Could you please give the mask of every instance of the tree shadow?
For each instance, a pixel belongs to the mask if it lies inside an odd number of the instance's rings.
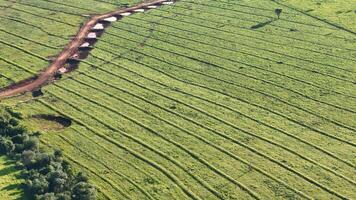
[[[2,192],[6,192],[11,199],[28,199],[26,198],[25,189],[25,185],[24,183],[16,182],[18,181],[12,183],[9,181],[10,182],[5,182],[5,184],[0,185],[0,195]],[[18,173],[20,169],[16,167],[15,162],[9,158],[0,156],[2,159],[0,170],[0,180],[4,178],[6,179],[6,176],[11,176],[15,179],[13,180],[22,179],[22,177],[21,173]]]
[[[6,191],[10,192],[9,194],[11,197],[11,199],[22,200],[28,199],[26,198],[25,189],[25,184],[21,183],[16,183],[18,184],[11,184],[5,187],[0,190],[0,194],[2,191]]]
[[[250,27],[250,29],[254,29],[253,30],[261,28],[268,25],[277,20],[278,19],[271,19],[271,20],[264,22],[258,24]]]
[[[2,176],[6,176],[16,172],[17,170],[12,166],[8,166],[10,167],[6,167],[2,169],[0,169],[0,179]],[[9,163],[4,163],[7,164],[11,164],[11,162],[7,162]]]

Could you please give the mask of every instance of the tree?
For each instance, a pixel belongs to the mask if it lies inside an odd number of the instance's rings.
[[[274,10],[276,11],[275,12],[278,18],[279,19],[282,12],[282,9],[278,8]]]
[[[22,161],[25,166],[30,166],[34,161],[36,154],[36,153],[30,150],[25,150],[27,151],[23,151],[22,154]]]
[[[65,190],[68,185],[68,178],[67,174],[60,170],[61,171],[57,170],[59,171],[54,171],[50,172],[47,176],[48,177],[47,179],[49,182],[49,191],[57,193],[61,193],[61,192],[65,191]]]
[[[46,193],[42,195],[40,195],[35,199],[40,200],[57,200],[57,199],[54,193]]]
[[[39,143],[38,139],[34,137],[30,137],[29,139],[24,142],[24,147],[26,150],[30,150],[35,151],[38,149]]]
[[[63,155],[63,154],[62,150],[58,149],[57,148],[54,152],[54,154],[53,154],[56,161],[60,161]]]
[[[69,195],[67,191],[66,193],[64,193],[56,194],[57,200],[71,200],[70,193]]]
[[[88,180],[88,178],[86,174],[82,172],[80,172],[76,175],[75,180],[77,183],[80,182],[87,182]]]
[[[32,167],[36,169],[40,169],[48,167],[48,166],[51,162],[51,156],[49,156],[49,155],[45,153],[41,153],[37,152],[36,155],[35,162]]]
[[[93,187],[93,186],[86,182],[80,182],[74,185],[72,192],[72,199],[75,200],[95,200],[95,190]]]
[[[27,181],[27,186],[29,190],[32,194],[37,195],[45,194],[47,192],[48,186],[48,182],[43,176],[39,176],[39,177],[32,180]]]
[[[11,139],[13,142],[14,143],[19,144],[23,144],[24,142],[25,141],[29,139],[29,136],[26,134],[20,134],[22,135],[17,135],[12,137]]]
[[[0,154],[8,154],[12,152],[15,148],[15,147],[12,141],[6,138],[0,136]]]

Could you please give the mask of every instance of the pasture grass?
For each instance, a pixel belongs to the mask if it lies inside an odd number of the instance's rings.
[[[313,198],[322,199],[355,198],[355,108],[355,48],[353,35],[284,6],[280,21],[275,18],[274,9],[281,5],[266,0],[236,1],[219,0],[197,1],[183,0],[172,6],[168,6],[127,17],[111,26],[99,41],[87,60],[82,62],[78,70],[67,75],[63,79],[43,88],[45,96],[33,99],[30,95],[5,100],[1,103],[11,105],[27,117],[38,114],[62,115],[72,119],[73,125],[59,131],[51,128],[51,123],[43,126],[31,120],[24,121],[29,128],[46,132],[40,136],[43,146],[50,149],[58,147],[64,150],[65,156],[76,169],[86,171],[99,191],[99,199],[189,199],[193,198],[210,199],[298,199]],[[0,79],[4,85],[13,80],[17,81],[39,71],[49,62],[45,58],[54,54],[77,29],[77,25],[85,18],[77,15],[113,9],[113,4],[98,3],[98,9],[89,3],[51,0],[33,4],[37,7],[18,4],[13,7],[36,13],[41,10],[41,15],[52,13],[47,19],[38,18],[38,23],[43,23],[44,30],[35,30],[42,34],[57,33],[47,38],[31,32],[23,32],[24,38],[2,32],[4,42],[17,41],[4,47],[0,56],[1,72],[9,79]],[[12,33],[21,34],[23,29],[36,24],[34,19],[23,16],[29,24],[14,23],[9,25]],[[311,13],[334,21],[334,17],[321,9]],[[287,2],[301,8],[308,3]],[[11,16],[20,11],[16,10],[4,14]],[[52,19],[61,19],[51,25],[47,23]],[[64,14],[53,10],[63,10]]]

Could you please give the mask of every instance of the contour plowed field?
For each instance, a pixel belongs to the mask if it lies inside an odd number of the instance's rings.
[[[311,11],[307,15],[292,8],[302,9],[294,3],[283,2],[289,7],[267,0],[236,1],[218,0],[192,1],[184,0],[171,5],[132,15],[112,24],[101,37],[86,60],[81,62],[78,69],[43,88],[44,95],[34,99],[29,95],[3,100],[4,104],[14,105],[28,117],[27,125],[37,130],[45,127],[30,118],[34,115],[43,114],[61,115],[72,120],[71,126],[51,131],[51,125],[46,126],[46,133],[40,137],[44,148],[63,148],[65,157],[77,168],[86,171],[98,189],[100,199],[332,199],[356,199],[355,155],[356,105],[355,101],[356,59],[355,36],[350,28],[343,26],[347,31],[331,24],[336,22]],[[103,13],[115,9],[116,5],[108,0],[78,2],[50,0],[12,2],[0,0],[0,6],[10,6],[0,12],[0,18],[8,23],[0,31],[0,73],[3,86],[32,76],[48,64],[47,57],[58,53],[85,20],[82,14]],[[284,9],[279,20],[274,11],[277,7]],[[25,27],[36,33],[20,31]],[[324,21],[313,18],[313,14]],[[128,2],[132,5],[138,2]]]

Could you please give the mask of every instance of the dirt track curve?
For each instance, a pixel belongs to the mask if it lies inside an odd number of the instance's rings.
[[[74,55],[79,52],[79,48],[86,40],[88,35],[99,21],[112,17],[118,16],[123,17],[122,13],[132,13],[139,9],[149,9],[160,6],[165,2],[170,2],[174,3],[176,1],[166,0],[156,0],[149,2],[145,3],[141,3],[132,7],[126,8],[121,9],[107,13],[99,15],[92,16],[80,29],[74,38],[70,42],[62,51],[52,62],[47,68],[35,76],[35,78],[24,80],[17,83],[11,85],[3,89],[0,93],[0,99],[10,97],[28,92],[34,91],[40,88],[44,85],[48,83],[55,75],[59,69],[63,67],[68,61]]]

